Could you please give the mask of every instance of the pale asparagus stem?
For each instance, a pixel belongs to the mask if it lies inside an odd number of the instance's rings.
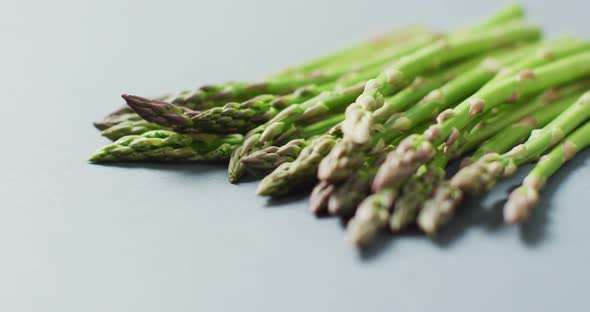
[[[294,67],[288,68],[279,72],[280,76],[288,76],[299,75],[302,73],[317,71],[319,69],[332,69],[343,64],[353,64],[367,58],[381,55],[381,51],[389,49],[398,45],[403,44],[415,37],[420,36],[429,35],[431,31],[422,26],[410,26],[374,37],[366,41],[333,53]],[[518,14],[506,14],[506,20],[513,20],[519,18]],[[492,22],[493,25],[506,21]]]
[[[89,160],[92,162],[111,162],[144,161],[179,162],[210,161],[224,161],[228,159],[231,152],[244,138],[240,135],[227,135],[223,136],[202,134],[179,134],[171,131],[163,130],[155,130],[138,135],[132,135],[123,137],[113,143],[102,148],[93,154]]]
[[[582,95],[577,101],[558,116],[550,123],[541,129],[534,130],[526,142],[515,147],[508,152],[501,155],[496,153],[487,154],[476,162],[460,170],[451,180],[451,185],[465,192],[475,193],[479,193],[490,190],[495,184],[497,180],[507,177],[513,174],[519,166],[538,157],[545,151],[563,139],[563,137],[572,131],[579,125],[585,122],[590,116],[590,91]]]
[[[444,143],[448,146],[452,146],[461,135],[460,131],[481,114],[488,112],[493,108],[516,95],[524,98],[550,88],[570,82],[590,74],[590,52],[582,52],[548,64],[533,70],[525,70],[514,77],[501,80],[485,87],[453,109],[451,117],[436,125],[431,126],[423,135],[410,137],[399,146],[404,148],[398,151],[398,156],[392,155],[393,159],[385,163],[387,167],[382,167],[381,180],[375,179],[374,186],[376,190],[386,185],[415,172],[420,166],[432,158],[432,147]]]
[[[590,143],[590,122],[587,122],[565,138],[559,145],[554,148],[546,155],[542,157],[538,163],[524,180],[522,185],[511,193],[507,202],[504,207],[504,219],[506,223],[519,223],[524,221],[528,218],[532,211],[538,204],[540,195],[539,194],[549,178],[567,162],[573,158],[578,152],[587,147]]]
[[[374,79],[368,81],[363,92],[354,103],[349,106],[346,113],[347,117],[345,124],[364,123],[361,121],[370,118],[371,113],[383,105],[383,97],[391,94],[401,89],[423,72],[479,53],[483,53],[502,46],[524,41],[536,40],[541,35],[538,28],[520,23],[513,23],[486,31],[454,37],[452,35],[402,58]],[[345,139],[355,141],[355,132],[349,133],[346,130],[353,127],[343,127]],[[365,141],[366,137],[360,137],[360,141]]]

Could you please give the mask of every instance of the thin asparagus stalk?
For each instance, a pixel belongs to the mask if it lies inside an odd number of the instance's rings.
[[[228,159],[231,152],[243,139],[242,135],[181,134],[165,130],[155,130],[138,135],[133,135],[124,137],[100,149],[91,156],[89,160],[96,163],[103,162],[150,161],[173,162],[218,161],[223,161]]]
[[[390,157],[383,164],[373,184],[374,189],[378,190],[387,185],[414,173],[423,164],[434,157],[434,149],[432,145],[437,146],[443,143],[447,146],[452,146],[460,135],[460,131],[476,118],[514,96],[526,97],[556,86],[581,78],[590,74],[590,52],[581,52],[532,70],[521,71],[517,76],[501,80],[482,89],[447,113],[448,117],[436,125],[431,126],[424,134],[409,137],[400,144],[396,153],[390,153]]]
[[[567,162],[573,158],[578,152],[587,147],[590,143],[590,121],[586,123],[566,137],[559,145],[554,148],[546,155],[542,157],[538,163],[524,180],[523,184],[511,193],[507,202],[504,207],[504,219],[506,223],[519,223],[524,221],[528,218],[532,211],[538,204],[540,195],[539,194],[549,178]]]

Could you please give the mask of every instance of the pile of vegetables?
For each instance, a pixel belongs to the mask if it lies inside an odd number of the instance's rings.
[[[339,216],[347,220],[346,237],[356,245],[367,245],[383,230],[397,232],[416,225],[428,235],[435,235],[455,214],[465,195],[489,192],[499,180],[509,177],[525,164],[538,161],[519,187],[510,194],[503,211],[505,223],[525,222],[538,203],[543,184],[564,164],[590,143],[590,42],[569,36],[548,40],[543,39],[541,29],[525,20],[521,6],[509,6],[479,24],[442,34],[423,27],[407,27],[274,74],[260,81],[241,81],[205,86],[170,96],[151,98],[123,94],[127,105],[95,123],[102,135],[114,141],[95,152],[90,158],[90,162],[229,162],[228,181],[235,183],[248,174],[261,178],[256,192],[262,196],[277,197],[311,191],[310,208],[317,215]],[[461,166],[457,172],[450,172],[449,163],[460,160]]]

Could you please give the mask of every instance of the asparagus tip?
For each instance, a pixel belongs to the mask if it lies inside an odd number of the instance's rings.
[[[510,194],[509,198],[504,207],[503,215],[505,223],[512,224],[523,222],[528,216],[530,211],[538,202],[539,195],[537,191],[531,188],[520,187],[515,190]]]

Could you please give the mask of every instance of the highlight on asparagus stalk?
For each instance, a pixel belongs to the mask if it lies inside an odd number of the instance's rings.
[[[523,184],[512,192],[504,207],[504,220],[508,223],[519,223],[525,221],[529,216],[531,212],[538,204],[540,195],[539,194],[549,178],[563,166],[567,162],[573,158],[579,151],[587,147],[590,143],[590,122],[587,122],[565,138],[561,143],[540,159],[538,163],[524,180]]]

